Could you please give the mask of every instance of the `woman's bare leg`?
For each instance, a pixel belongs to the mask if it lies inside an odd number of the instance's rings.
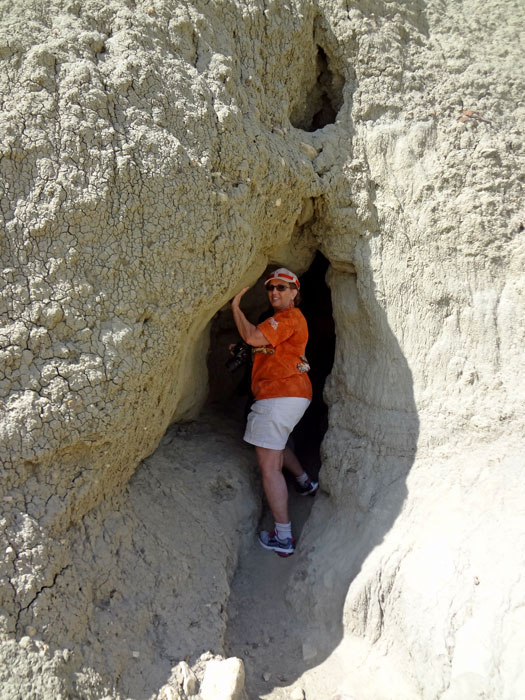
[[[286,482],[282,472],[283,464],[283,450],[277,450],[256,446],[255,448],[258,463],[262,476],[264,490],[275,521],[279,523],[289,523],[288,502],[288,492]]]
[[[285,447],[283,455],[283,460],[284,466],[294,477],[298,477],[303,475],[304,471],[297,457],[293,451],[290,447]]]

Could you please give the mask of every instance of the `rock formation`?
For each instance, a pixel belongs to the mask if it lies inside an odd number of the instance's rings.
[[[328,260],[337,343],[333,372],[324,390],[331,423],[323,444],[322,496],[317,501],[301,541],[290,588],[290,604],[309,609],[320,662],[339,641],[348,652],[348,691],[367,698],[379,658],[392,666],[390,698],[517,698],[525,692],[521,655],[523,644],[523,465],[524,404],[522,369],[524,236],[523,181],[524,70],[520,41],[525,9],[518,0],[455,0],[283,0],[279,1],[127,0],[0,2],[1,345],[2,553],[0,568],[0,677],[5,697],[150,697],[162,687],[180,658],[221,651],[228,588],[240,547],[249,546],[258,508],[249,456],[229,421],[201,414],[208,390],[206,364],[211,320],[240,287],[254,282],[270,262],[305,272],[318,249]]]

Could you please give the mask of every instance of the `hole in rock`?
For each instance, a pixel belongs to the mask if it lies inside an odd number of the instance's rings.
[[[302,130],[312,132],[324,127],[328,124],[334,123],[343,102],[343,93],[344,79],[338,72],[332,69],[328,56],[321,46],[317,46],[317,51],[314,74],[307,85],[306,92],[303,99],[297,102],[293,107],[290,116],[290,121],[293,126]]]
[[[292,433],[293,447],[307,472],[316,477],[320,467],[320,446],[328,424],[328,409],[323,400],[323,390],[325,381],[332,368],[335,349],[335,327],[332,314],[331,294],[325,280],[329,262],[321,253],[317,252],[311,266],[300,278],[302,299],[300,307],[308,322],[309,338],[306,353],[311,369],[309,374],[313,389],[313,400],[303,418]],[[240,340],[229,305],[218,312],[212,324],[208,359],[209,381],[210,386],[209,400],[219,411],[223,410],[236,417],[243,426],[252,401],[250,388],[251,362],[233,361],[228,347]],[[273,314],[261,279],[243,298],[242,309],[251,323],[257,323]],[[279,266],[274,264],[267,272]]]

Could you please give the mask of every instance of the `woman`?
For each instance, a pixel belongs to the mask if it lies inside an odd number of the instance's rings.
[[[240,300],[250,287],[243,288],[232,300],[232,311],[237,328],[244,341],[252,347],[253,360],[252,375],[252,390],[255,400],[248,418],[244,440],[255,446],[257,460],[262,475],[263,487],[275,521],[275,527],[273,532],[262,531],[258,539],[264,548],[275,551],[281,556],[289,556],[294,553],[295,545],[288,512],[288,490],[282,471],[285,465],[297,479],[299,492],[304,495],[315,493],[318,486],[304,471],[294,454],[286,445],[289,435],[304,413],[312,398],[312,388],[307,373],[309,368],[305,356],[308,331],[305,318],[297,307],[300,284],[295,274],[284,268],[279,268],[268,276],[265,282],[267,293],[275,314],[256,326],[250,323],[240,309]]]

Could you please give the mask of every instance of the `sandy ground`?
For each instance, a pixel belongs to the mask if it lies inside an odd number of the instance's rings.
[[[312,648],[307,640],[306,627],[308,610],[300,620],[285,599],[286,585],[299,564],[301,530],[308,517],[315,498],[297,496],[289,483],[291,517],[298,546],[294,557],[283,558],[260,547],[256,541],[241,559],[231,586],[225,653],[243,659],[246,673],[246,689],[249,700],[391,700],[395,697],[407,700],[417,700],[419,696],[412,687],[403,683],[398,671],[384,655],[370,647],[364,640],[344,639],[328,654],[311,657]],[[274,522],[266,506],[260,522],[260,528],[271,528]],[[395,675],[398,693],[392,694],[392,679]]]
[[[242,559],[231,586],[231,595],[228,610],[229,623],[226,643],[228,655],[241,657],[244,661],[246,672],[246,687],[250,700],[257,698],[289,698],[289,686],[297,677],[298,669],[304,664],[301,634],[301,621],[292,616],[292,612],[283,598],[288,579],[294,569],[294,557],[283,558],[264,549],[255,543]],[[300,539],[300,533],[311,509],[313,498],[297,496],[290,490],[290,510],[296,539]],[[270,512],[265,508],[260,527],[272,529],[273,523]]]
[[[300,618],[286,601],[285,596],[289,580],[300,566],[301,532],[316,499],[325,497],[320,490],[315,497],[301,497],[295,492],[293,481],[287,475],[289,490],[289,503],[294,535],[297,541],[296,555],[288,558],[283,558],[259,546],[255,537],[253,544],[241,557],[232,583],[228,611],[228,623],[225,644],[225,655],[241,657],[245,663],[247,697],[251,700],[392,700],[391,679],[395,671],[381,653],[376,654],[364,641],[347,639],[336,643],[324,655],[311,644],[311,629],[307,633],[308,611]],[[319,445],[314,442],[299,452],[303,467],[316,478],[320,469]],[[258,529],[273,529],[273,518],[265,503]],[[417,700],[410,687],[404,688],[399,696],[407,700]]]

